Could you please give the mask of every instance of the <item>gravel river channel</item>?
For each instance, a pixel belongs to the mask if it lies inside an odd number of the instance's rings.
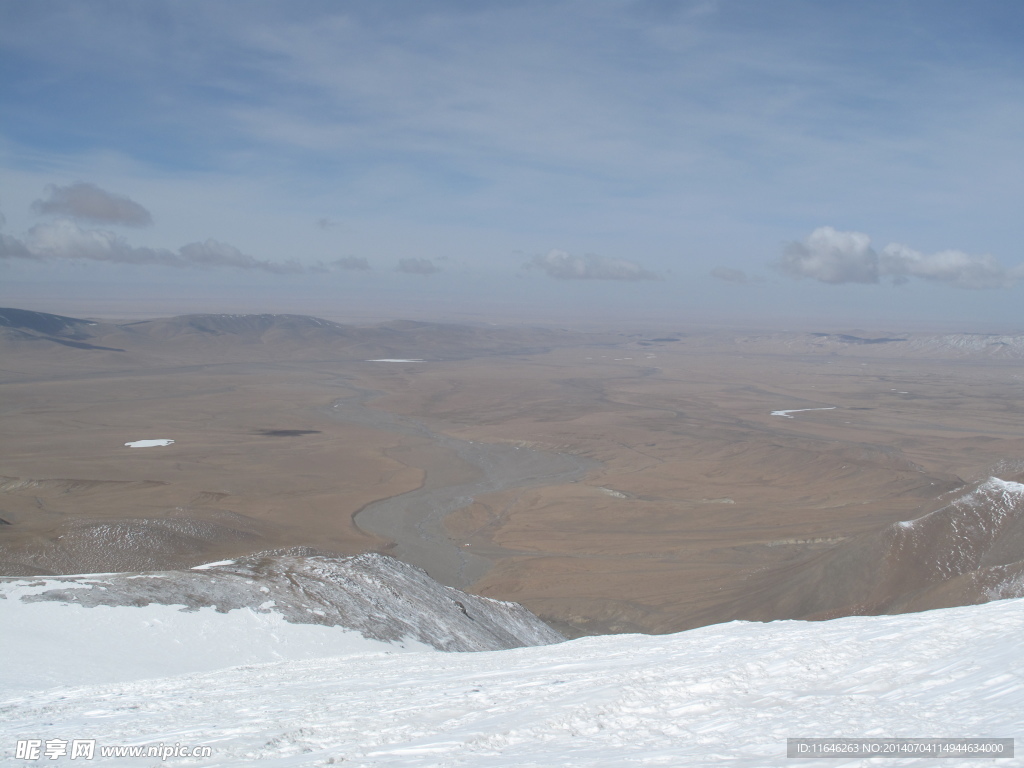
[[[370,407],[365,403],[379,393],[356,388],[356,394],[335,400],[329,409],[333,416],[341,421],[428,439],[439,448],[445,449],[476,469],[474,478],[468,482],[453,484],[440,483],[428,473],[421,487],[409,492],[371,503],[357,513],[353,521],[360,529],[394,542],[396,546],[390,553],[401,560],[424,569],[434,580],[465,590],[491,568],[492,561],[451,540],[442,523],[447,515],[472,503],[475,497],[508,489],[574,482],[601,465],[594,460],[569,454],[541,451],[521,446],[470,441],[438,433],[420,421]]]

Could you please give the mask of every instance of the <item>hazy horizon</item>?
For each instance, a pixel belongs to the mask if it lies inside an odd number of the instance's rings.
[[[1024,61],[1019,45],[1024,9],[1014,2],[868,2],[847,6],[791,0],[767,5],[746,0],[574,2],[551,3],[174,3],[6,4],[0,11],[0,57],[9,75],[0,86],[0,305],[82,316],[147,317],[194,312],[289,312],[349,321],[396,318],[587,325],[708,326],[1013,332],[1022,330],[1022,241]]]

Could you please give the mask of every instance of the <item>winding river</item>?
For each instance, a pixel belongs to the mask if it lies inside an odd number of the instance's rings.
[[[420,421],[369,407],[365,403],[379,393],[354,387],[349,381],[344,386],[355,390],[355,394],[335,400],[329,409],[333,417],[345,422],[428,439],[436,446],[451,452],[475,469],[474,478],[465,483],[439,484],[428,472],[422,487],[409,492],[371,503],[358,512],[354,519],[358,528],[396,543],[391,555],[422,568],[435,580],[465,590],[486,573],[492,561],[451,540],[445,531],[443,520],[449,514],[470,504],[476,496],[510,489],[574,482],[601,465],[593,460],[569,454],[542,451],[512,445],[475,442],[437,433]]]

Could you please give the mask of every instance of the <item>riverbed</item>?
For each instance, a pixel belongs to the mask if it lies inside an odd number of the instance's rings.
[[[354,522],[360,529],[396,543],[390,553],[399,559],[422,568],[435,580],[465,590],[483,576],[493,564],[491,560],[454,541],[447,535],[443,522],[446,516],[472,503],[476,496],[510,489],[575,482],[600,465],[597,461],[576,455],[544,451],[508,444],[464,440],[436,432],[423,422],[370,407],[366,403],[378,393],[357,389],[355,394],[335,400],[329,410],[334,417],[346,422],[428,439],[438,449],[475,468],[469,481],[452,483],[440,482],[428,471],[421,488],[369,504],[355,515]]]

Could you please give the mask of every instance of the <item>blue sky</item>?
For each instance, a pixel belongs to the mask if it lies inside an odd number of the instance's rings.
[[[0,301],[52,310],[96,307],[124,296],[165,308],[233,309],[455,318],[751,323],[1022,329],[1024,219],[1024,6],[1015,0],[871,2],[674,0],[502,2],[125,2],[47,3],[7,0],[0,4],[0,215]]]

